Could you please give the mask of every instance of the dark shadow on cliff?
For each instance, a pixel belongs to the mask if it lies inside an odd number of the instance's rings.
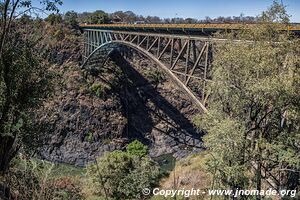
[[[110,57],[122,71],[125,76],[125,80],[122,80],[124,85],[120,88],[119,93],[124,109],[124,116],[126,116],[128,120],[127,130],[125,130],[125,136],[130,139],[138,138],[146,143],[152,142],[150,138],[145,138],[146,134],[150,132],[154,128],[163,134],[166,134],[174,139],[177,143],[189,146],[194,146],[196,141],[201,141],[202,135],[193,125],[178,109],[162,96],[150,82],[144,77],[118,52],[114,50]],[[154,127],[155,124],[152,119],[151,115],[167,124],[170,128],[166,130],[160,130],[156,127]],[[149,107],[146,104],[149,99],[155,106],[155,109]]]

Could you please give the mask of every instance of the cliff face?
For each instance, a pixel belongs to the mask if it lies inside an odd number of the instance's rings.
[[[50,70],[56,73],[54,94],[46,101],[41,109],[36,113],[36,121],[40,124],[47,124],[50,128],[42,134],[48,135],[48,139],[39,152],[40,156],[51,161],[67,163],[82,166],[94,161],[96,157],[101,156],[105,152],[123,148],[126,144],[134,139],[138,139],[149,146],[149,154],[154,157],[171,153],[177,158],[185,157],[192,151],[200,151],[202,146],[201,139],[201,133],[198,133],[189,120],[197,111],[183,92],[176,87],[155,65],[140,55],[136,54],[126,60],[116,52],[96,76],[92,76],[85,72],[81,71],[79,67],[73,63],[64,64],[60,66],[53,66]]]
[[[41,155],[46,158],[54,161],[80,165],[84,165],[87,161],[93,161],[94,157],[102,154],[103,152],[116,149],[119,145],[118,143],[113,143],[109,140],[120,137],[126,124],[126,120],[122,115],[120,101],[116,95],[112,94],[106,99],[100,98],[93,94],[89,88],[89,84],[82,74],[78,66],[73,63],[60,66],[56,66],[52,69],[59,73],[56,78],[55,89],[53,96],[45,102],[43,106],[38,112],[37,120],[41,123],[47,124],[51,126],[44,134],[49,135],[47,143],[41,150]]]

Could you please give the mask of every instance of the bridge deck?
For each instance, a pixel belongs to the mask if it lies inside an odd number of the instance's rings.
[[[157,24],[104,24],[100,25],[81,25],[81,29],[85,32],[84,51],[84,62],[82,66],[94,73],[103,66],[106,61],[108,55],[115,49],[117,49],[129,58],[132,49],[138,52],[152,61],[177,85],[181,88],[194,103],[204,112],[208,112],[205,106],[209,97],[211,92],[207,88],[208,83],[211,79],[211,65],[214,51],[213,47],[214,41],[221,41],[225,39],[212,39],[209,35],[208,31],[227,30],[236,30],[253,26],[254,25],[226,24]],[[278,25],[278,29],[284,31],[300,31],[300,27],[286,27]]]
[[[177,32],[186,33],[193,33],[195,34],[200,33],[204,33],[209,34],[218,31],[235,30],[251,28],[257,24],[82,24],[79,26],[83,29],[87,29],[87,28],[91,29],[110,30],[136,31],[149,32],[170,32],[179,33]],[[296,25],[288,26],[282,25],[278,25],[279,30],[295,32],[296,33],[300,33],[300,25],[298,24]]]

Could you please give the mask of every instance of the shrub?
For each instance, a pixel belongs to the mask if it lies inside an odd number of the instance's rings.
[[[162,83],[165,79],[164,74],[162,73],[158,70],[151,70],[147,72],[146,77],[147,78],[153,83],[156,84]]]
[[[87,167],[87,184],[84,192],[85,194],[112,197],[116,199],[142,199],[142,188],[154,188],[157,184],[160,176],[158,165],[149,158],[146,154],[148,148],[137,141],[135,141],[127,146],[127,151],[116,151],[109,153],[102,157],[97,159],[96,163],[92,164]]]
[[[127,152],[132,155],[136,156],[143,157],[147,155],[148,150],[147,146],[143,145],[140,141],[136,140],[135,140],[129,144],[126,148]]]
[[[104,93],[104,86],[100,83],[94,83],[90,88],[90,89],[97,97],[101,97]]]

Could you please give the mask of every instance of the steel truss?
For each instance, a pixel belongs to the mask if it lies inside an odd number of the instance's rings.
[[[208,112],[205,106],[209,93],[206,89],[207,83],[210,79],[210,72],[212,56],[212,42],[209,38],[201,37],[192,37],[180,35],[145,33],[136,32],[116,31],[89,29],[84,29],[84,61],[83,68],[93,64],[92,60],[101,60],[102,64],[104,64],[108,54],[114,49],[126,46],[136,50],[152,60],[180,87],[184,90],[195,103],[205,112]]]

